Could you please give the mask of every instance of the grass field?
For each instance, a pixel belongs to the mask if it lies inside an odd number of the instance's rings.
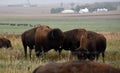
[[[58,53],[53,50],[51,50],[46,54],[47,55],[43,57],[45,58],[39,58],[39,59],[35,57],[35,53],[33,49],[32,53],[32,57],[31,61],[29,58],[29,54],[28,55],[28,59],[25,59],[24,57],[24,53],[21,41],[20,36],[19,37],[15,37],[15,35],[9,35],[6,34],[2,35],[8,38],[12,41],[13,49],[4,49],[6,48],[0,49],[0,72],[3,73],[22,73],[20,72],[25,73],[32,73],[33,70],[40,65],[47,64],[45,63],[52,62],[63,62],[75,60],[68,57],[70,57],[70,53],[67,51],[62,50],[64,51],[62,51],[61,58],[59,58]],[[106,50],[105,63],[112,65],[112,66],[120,68],[120,40],[119,36],[120,38],[120,33],[118,32],[113,32],[115,33],[111,32],[99,32],[104,35],[107,39],[107,46]],[[98,62],[101,62],[102,64],[102,58],[101,56]],[[29,49],[28,52],[29,53]]]
[[[52,27],[53,28],[60,28],[64,31],[76,28],[83,28],[94,31],[98,31],[102,32],[100,31],[107,32],[119,32],[120,30],[120,15],[114,15],[116,14],[112,15],[113,14],[109,15],[97,15],[93,16],[95,15],[88,16],[90,15],[85,16],[81,15],[82,16],[78,15],[78,16],[76,15],[72,16],[74,15],[70,16],[45,16],[45,17],[41,15],[39,15],[35,17],[35,16],[9,16],[10,17],[6,16],[1,16],[0,19],[0,23],[18,24],[28,24],[35,25],[39,24],[44,25],[48,25]],[[25,26],[27,27],[21,26],[13,26],[15,27],[11,26],[4,26],[0,25],[0,33],[21,33],[28,29],[32,28],[33,27]]]
[[[81,16],[70,16],[72,17],[64,16],[60,16],[56,17],[56,16],[47,17],[41,16],[43,17],[38,16],[34,17],[18,16],[1,16],[0,19],[0,23],[8,23],[13,24],[11,23],[18,24],[33,24],[31,25],[41,24],[48,25],[53,28],[60,28],[64,31],[76,28],[84,28],[89,30],[96,31],[104,35],[107,39],[107,47],[106,52],[105,63],[112,65],[112,66],[120,68],[120,19],[119,15],[113,15],[109,16]],[[15,34],[20,34],[26,30],[34,27],[25,26],[27,27],[19,26],[14,26],[0,25],[0,36],[3,36],[10,39],[12,43],[13,47],[13,49],[6,49],[4,48],[0,49],[0,73],[32,73],[33,70],[40,65],[45,64],[49,62],[61,62],[70,61],[73,59],[69,59],[69,57],[70,53],[66,51],[62,51],[61,58],[58,57],[58,53],[53,50],[49,51],[44,58],[39,58],[39,59],[35,57],[35,53],[33,49],[32,55],[32,59],[25,59],[24,57],[24,53],[21,41],[20,36],[17,36],[16,38]],[[98,62],[102,62],[102,59],[101,56]],[[12,35],[6,34],[8,33],[12,33]],[[29,52],[29,50],[27,51]],[[28,55],[29,58],[29,54]]]

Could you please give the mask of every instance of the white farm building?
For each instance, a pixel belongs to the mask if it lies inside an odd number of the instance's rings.
[[[99,8],[98,7],[97,12],[108,12],[108,9],[104,8]]]
[[[89,11],[89,9],[87,8],[83,8],[85,9],[80,9],[79,13],[88,13]]]
[[[60,13],[67,13],[65,14],[70,13],[75,13],[75,11],[73,10],[64,10]]]

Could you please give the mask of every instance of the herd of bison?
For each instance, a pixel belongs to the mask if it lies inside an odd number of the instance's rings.
[[[36,49],[35,50],[36,57],[40,58],[42,54],[44,54],[50,50],[53,49],[60,54],[58,55],[60,56],[63,49],[67,51],[67,50],[71,52],[72,55],[76,56],[78,60],[76,61],[60,63],[50,63],[43,66],[41,66],[37,68],[32,72],[35,73],[120,73],[120,69],[116,68],[113,67],[103,63],[103,64],[101,63],[93,62],[93,60],[97,60],[99,59],[99,55],[102,54],[103,62],[105,62],[104,58],[105,56],[105,52],[107,44],[106,37],[105,39],[104,35],[91,31],[89,31],[85,29],[74,29],[66,31],[63,32],[61,29],[57,28],[52,28],[46,25],[40,25],[42,26],[38,26],[24,32],[21,36],[22,43],[24,48],[25,58],[27,58],[27,47],[29,47],[29,55],[31,59],[31,57],[32,49]],[[0,48],[4,47],[7,48],[12,47],[12,45],[9,39],[5,38],[0,38]]]

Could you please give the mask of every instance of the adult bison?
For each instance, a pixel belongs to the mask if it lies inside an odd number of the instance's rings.
[[[40,66],[33,71],[33,73],[120,73],[120,69],[118,68],[113,67],[109,65],[95,62],[87,61],[72,61],[74,62],[70,62],[58,63],[49,63],[43,66]]]
[[[9,39],[5,38],[0,38],[0,48],[5,47],[3,48],[7,48],[11,47],[12,49],[11,41]]]
[[[22,33],[21,37],[22,43],[24,48],[25,58],[27,58],[27,47],[29,47],[30,59],[31,57],[31,53],[33,48],[34,50],[35,42],[35,37],[36,29],[38,28],[45,27],[43,26],[39,26],[34,28],[33,28],[24,32],[25,33]]]
[[[39,57],[39,56],[43,51],[43,53],[47,52],[52,49],[56,49],[55,50],[59,48],[63,42],[64,38],[64,33],[59,29],[58,28],[52,29],[48,27],[40,27],[42,28],[38,28],[36,31],[35,38],[35,46],[36,56]]]
[[[65,50],[71,50],[69,51],[74,52],[77,48],[81,48],[79,49],[86,51],[86,46],[87,40],[86,42],[87,36],[87,31],[84,29],[72,29],[74,30],[65,31],[64,33],[65,37],[62,45],[61,44],[61,48],[57,49],[59,52],[60,54],[63,48]],[[81,45],[81,46],[80,47],[80,45]]]
[[[96,58],[97,61],[101,52],[102,53],[103,61],[104,63],[104,55],[105,57],[104,53],[105,55],[106,45],[106,38],[101,34],[99,34],[95,32],[91,31],[87,31],[87,43],[86,47],[88,50],[87,54],[86,52],[80,52],[79,50],[78,55],[79,60],[81,57],[85,57],[85,59],[88,58],[90,60],[94,60]],[[78,51],[78,50],[77,49],[77,51]]]

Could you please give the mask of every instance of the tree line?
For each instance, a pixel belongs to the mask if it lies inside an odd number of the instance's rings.
[[[118,10],[117,9],[117,7],[120,6],[120,2],[98,2],[91,4],[87,4],[81,5],[73,3],[70,4],[71,8],[71,10],[73,10],[78,13],[80,9],[87,8],[88,8],[90,12],[94,12],[95,11],[99,8],[104,8],[108,9],[108,11]],[[61,3],[59,8],[52,8],[50,12],[53,13],[61,13],[61,10],[62,12],[65,8],[64,9],[63,3]]]

